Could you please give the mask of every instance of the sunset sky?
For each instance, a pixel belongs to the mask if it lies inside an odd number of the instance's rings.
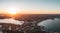
[[[60,0],[0,0],[0,13],[8,13],[8,11],[16,11],[20,13],[31,14],[60,14]]]

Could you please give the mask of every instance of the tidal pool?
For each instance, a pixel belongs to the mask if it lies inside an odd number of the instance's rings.
[[[55,19],[51,19],[45,20],[43,21],[38,23],[37,25],[39,26],[43,26],[49,31],[60,31],[60,18],[53,18]]]

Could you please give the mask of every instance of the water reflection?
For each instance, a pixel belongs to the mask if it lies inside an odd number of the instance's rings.
[[[39,26],[45,26],[46,27],[48,31],[60,31],[60,19],[58,18],[54,18],[54,20],[51,19],[45,20],[37,24]]]
[[[22,25],[24,22],[25,21],[20,21],[12,19],[0,19],[0,23],[9,23],[18,25]]]
[[[9,18],[11,19],[0,19],[0,24],[3,23],[13,24],[17,25],[21,25],[25,22],[24,21],[20,21],[16,20]],[[4,33],[2,31],[2,25],[0,25],[0,33]],[[11,27],[9,27],[9,31],[10,29],[11,31]],[[6,26],[8,27],[8,25]],[[7,28],[7,29],[8,29],[8,28]]]

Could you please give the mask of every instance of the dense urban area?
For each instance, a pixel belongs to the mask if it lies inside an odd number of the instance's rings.
[[[15,20],[24,21],[24,24],[20,25],[10,24],[4,23],[0,23],[0,30],[4,31],[2,32],[5,33],[60,33],[60,32],[54,31],[49,31],[43,26],[37,26],[37,22],[38,23],[44,20],[50,19],[54,20],[54,18],[60,18],[60,15],[58,14],[25,14],[21,15],[20,14],[13,16],[13,17]],[[4,19],[7,18],[8,19],[12,17],[12,16],[11,17],[6,14],[0,14],[0,19]]]

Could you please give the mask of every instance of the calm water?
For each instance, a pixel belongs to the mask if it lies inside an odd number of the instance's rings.
[[[0,23],[9,23],[18,25],[22,25],[24,22],[25,21],[20,21],[13,19],[0,19]]]
[[[49,31],[60,31],[60,19],[58,18],[54,18],[54,20],[51,19],[45,20],[37,24],[39,26],[43,26]]]
[[[37,24],[39,26],[43,26],[49,31],[60,31],[60,19],[58,18],[53,18],[55,19],[51,19],[45,20]],[[22,25],[24,22],[22,21],[20,21],[12,19],[0,19],[0,23],[6,23],[18,24]],[[1,33],[2,33],[1,29],[0,32]],[[13,22],[14,23],[12,23],[12,22]]]
[[[0,19],[0,23],[9,23],[18,25],[22,25],[24,22],[25,21],[20,21],[12,19]],[[0,33],[2,33],[2,30],[0,28]],[[0,25],[0,27],[1,27],[1,26]]]

